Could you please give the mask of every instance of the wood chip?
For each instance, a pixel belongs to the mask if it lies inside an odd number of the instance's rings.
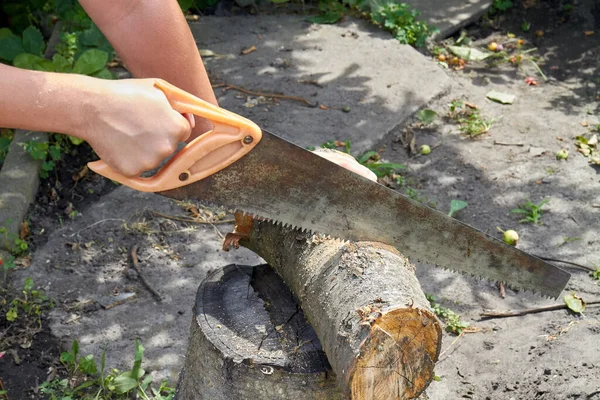
[[[254,46],[251,46],[251,47],[244,49],[241,52],[242,55],[247,55],[257,50],[258,49]]]

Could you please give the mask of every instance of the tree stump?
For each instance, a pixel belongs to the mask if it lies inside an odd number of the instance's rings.
[[[442,332],[439,321],[435,317],[415,275],[414,266],[393,247],[376,243],[365,242],[355,243],[328,239],[264,221],[254,220],[240,227],[236,226],[236,231],[245,232],[239,244],[257,253],[275,270],[298,299],[306,317],[318,336],[345,398],[356,400],[385,400],[417,398],[427,387],[435,375],[433,370],[440,351]]]
[[[315,332],[307,322],[295,298],[276,273],[267,265],[253,267],[230,265],[209,274],[198,288],[185,363],[176,392],[175,400],[241,400],[245,399],[258,400],[267,399],[342,400],[342,394]]]

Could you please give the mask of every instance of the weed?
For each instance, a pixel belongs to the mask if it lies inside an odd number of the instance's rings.
[[[338,22],[346,14],[351,10],[357,10],[369,18],[371,22],[386,30],[390,31],[399,42],[403,44],[408,44],[417,47],[422,47],[429,36],[438,32],[438,29],[418,19],[420,12],[411,8],[408,4],[394,2],[389,0],[381,4],[373,0],[320,0],[319,5],[320,15],[309,18],[309,21],[322,24],[330,24]]]
[[[494,13],[507,11],[509,9],[513,7],[513,2],[510,0],[494,0],[494,1],[491,8],[490,9],[490,13],[494,14]]]
[[[41,326],[41,316],[44,311],[51,309],[54,305],[53,301],[51,300],[40,291],[33,288],[33,280],[30,278],[26,278],[21,293],[15,296],[11,299],[7,299],[9,296],[7,291],[3,291],[3,298],[1,303],[6,305],[5,317],[7,321],[12,323],[19,320],[24,323],[33,323],[34,325]]]
[[[399,170],[406,168],[405,165],[395,163],[381,162],[381,156],[377,151],[368,151],[356,159],[360,164],[369,169],[379,178],[381,178],[390,175]],[[351,149],[351,145],[349,140],[344,141],[330,140],[320,145],[321,148],[334,149],[343,148],[343,151],[350,155]],[[307,150],[314,150],[314,147],[308,147]]]
[[[167,381],[163,379],[158,388],[152,387],[152,376],[148,374],[141,368],[144,350],[143,345],[136,340],[135,359],[131,370],[123,372],[113,368],[106,372],[106,351],[102,353],[99,367],[91,354],[80,358],[78,341],[74,339],[70,351],[63,352],[60,357],[60,361],[68,377],[58,377],[50,381],[46,381],[40,385],[40,391],[49,396],[50,400],[85,399],[100,399],[123,400],[131,398],[141,398],[145,400],[171,400],[174,396],[174,388],[169,386]]]
[[[457,200],[453,199],[450,204],[450,210],[448,214],[448,216],[453,217],[454,214],[468,206],[467,202],[461,200]]]
[[[595,270],[590,272],[590,275],[593,280],[597,281],[598,284],[600,284],[600,267],[596,266],[595,265]]]
[[[470,325],[468,322],[462,321],[460,316],[450,309],[443,307],[437,303],[435,297],[429,294],[426,294],[426,298],[430,303],[433,312],[444,320],[446,324],[446,331],[458,335],[462,333],[464,329],[468,328]]]
[[[540,224],[540,219],[542,216],[542,207],[550,201],[548,197],[538,204],[533,204],[528,198],[525,204],[521,205],[517,208],[510,211],[512,213],[521,214],[525,217],[518,222],[528,222],[536,224]]]
[[[404,192],[411,199],[424,204],[428,205],[429,207],[436,208],[438,202],[421,194],[420,191],[415,188],[414,182],[404,176],[396,174],[393,174],[392,176],[397,184]]]
[[[26,241],[20,238],[17,234],[9,233],[6,226],[2,226],[0,229],[0,235],[3,235],[6,241],[12,245],[12,247],[10,250],[11,254],[14,256],[25,254],[28,249],[28,245]],[[7,220],[4,224],[10,224],[12,220]]]
[[[465,105],[465,103],[459,100],[452,100],[449,106],[449,112],[448,117],[456,121],[459,125],[459,130],[470,137],[476,137],[489,131],[494,123],[493,119],[490,119],[482,116],[480,110],[477,108]]]

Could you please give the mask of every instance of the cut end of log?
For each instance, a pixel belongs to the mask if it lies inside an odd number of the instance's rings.
[[[435,363],[439,357],[441,341],[441,327],[435,316],[430,311],[414,308],[402,308],[386,312],[372,325],[370,334],[362,345],[359,358],[349,376],[352,400],[374,399],[412,399],[417,397],[427,388],[433,377]]]

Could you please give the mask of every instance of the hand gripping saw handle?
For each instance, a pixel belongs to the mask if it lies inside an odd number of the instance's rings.
[[[181,113],[191,113],[209,120],[215,125],[213,129],[194,139],[178,152],[152,177],[145,177],[129,178],[114,170],[103,161],[88,162],[88,167],[95,172],[117,182],[143,192],[160,192],[173,189],[196,182],[225,168],[238,160],[254,148],[262,138],[262,130],[253,122],[236,114],[209,103],[163,80],[157,79],[154,86],[163,91],[173,109]]]

